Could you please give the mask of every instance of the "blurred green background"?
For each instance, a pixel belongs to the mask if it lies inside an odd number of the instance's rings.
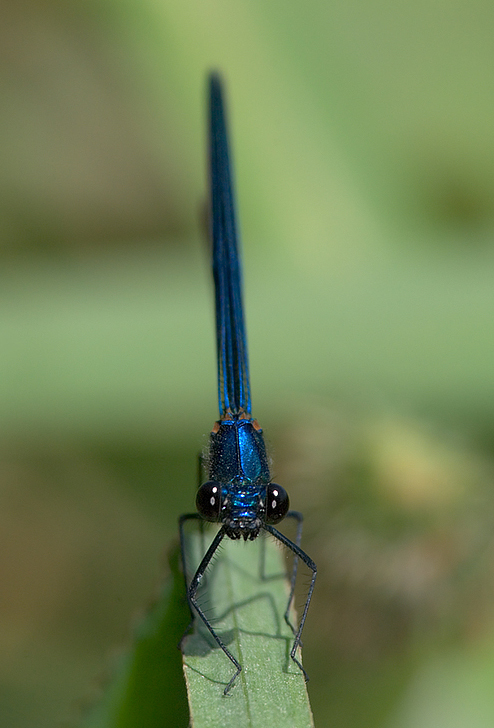
[[[383,3],[259,0],[71,0],[3,0],[0,30],[0,655],[0,712],[4,728],[43,728],[74,720],[98,691],[99,684],[158,585],[180,512],[193,509],[197,455],[217,414],[212,285],[201,217],[206,195],[205,146],[205,74],[212,67],[222,70],[227,82],[242,239],[254,409],[272,447],[275,478],[290,490],[292,505],[306,513],[305,547],[319,565],[318,583],[303,643],[316,725],[337,728],[491,727],[494,720],[494,491],[493,267],[494,263],[494,5],[484,1]]]

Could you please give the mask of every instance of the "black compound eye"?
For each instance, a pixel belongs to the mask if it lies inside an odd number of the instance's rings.
[[[221,503],[221,486],[218,482],[212,481],[208,481],[200,486],[197,492],[196,499],[196,507],[199,513],[205,520],[213,522],[218,521]]]
[[[267,486],[266,499],[266,522],[270,524],[275,524],[282,520],[287,514],[289,507],[289,498],[285,489],[277,484],[271,483]]]

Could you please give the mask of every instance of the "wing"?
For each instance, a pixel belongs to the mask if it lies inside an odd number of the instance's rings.
[[[247,347],[243,312],[241,263],[238,248],[233,190],[226,123],[221,81],[217,74],[211,74],[209,81],[209,108],[211,216],[213,251],[213,271],[215,286],[217,345],[218,363],[218,391],[220,416],[230,413],[236,415],[244,412],[250,415],[251,407]]]

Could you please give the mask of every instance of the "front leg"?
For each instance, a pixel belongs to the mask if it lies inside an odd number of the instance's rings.
[[[197,569],[188,589],[188,596],[189,606],[195,610],[205,625],[217,644],[233,664],[235,668],[234,674],[224,689],[224,695],[228,693],[242,669],[240,663],[228,649],[225,644],[215,630],[197,601],[197,591],[208,567],[213,557],[225,535],[225,529],[222,527],[216,535]]]
[[[314,588],[317,571],[317,566],[307,554],[301,549],[299,545],[293,542],[272,526],[268,524],[264,524],[263,528],[267,531],[293,552],[296,559],[300,558],[308,567],[312,572],[312,576],[305,604],[299,626],[296,632],[294,642],[291,650],[290,655],[293,660],[302,671],[307,682],[309,676],[296,656],[297,649],[301,642],[301,635],[306,619],[310,602]]]

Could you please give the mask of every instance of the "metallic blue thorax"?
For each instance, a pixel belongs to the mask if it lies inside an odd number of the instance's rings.
[[[247,419],[231,419],[218,422],[210,437],[208,470],[210,479],[222,485],[223,497],[228,497],[230,514],[235,518],[251,518],[257,511],[264,496],[266,486],[270,481],[269,465],[262,431],[255,421]]]

